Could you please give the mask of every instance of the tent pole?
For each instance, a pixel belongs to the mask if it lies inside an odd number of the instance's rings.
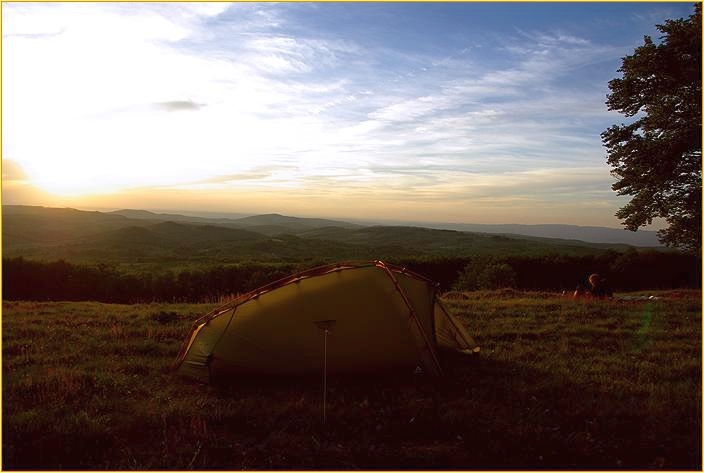
[[[336,325],[336,320],[328,320],[312,321],[319,329],[324,331],[324,354],[322,379],[323,395],[323,410],[322,423],[325,424],[326,420],[327,382],[327,338],[332,328]]]
[[[323,381],[323,417],[322,422],[325,426],[326,418],[326,380],[327,358],[327,341],[328,329],[326,328],[324,332],[324,358]]]

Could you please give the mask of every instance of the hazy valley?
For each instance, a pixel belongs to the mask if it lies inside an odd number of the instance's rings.
[[[585,241],[597,239],[594,227],[546,226],[486,226],[484,231],[466,231],[409,226],[364,225],[336,220],[291,217],[274,214],[252,216],[234,219],[156,213],[138,210],[103,212],[24,206],[3,206],[3,257],[25,257],[43,260],[63,259],[85,263],[101,261],[129,266],[144,263],[160,263],[170,266],[251,260],[277,262],[281,261],[426,257],[466,257],[480,255],[532,255],[550,253],[581,255],[609,249],[623,251],[628,247],[615,237],[609,238],[615,229],[599,229],[603,242]],[[577,235],[583,231],[585,240],[548,238],[551,229],[560,234]],[[525,235],[511,233],[524,230]]]

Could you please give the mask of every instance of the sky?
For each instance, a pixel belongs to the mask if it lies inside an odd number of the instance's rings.
[[[613,182],[599,134],[610,126],[629,120],[604,106],[610,80],[618,76],[621,59],[642,44],[644,35],[660,38],[655,25],[692,14],[692,3],[174,3],[6,3],[2,3],[2,203],[102,209],[135,208],[151,210],[262,213],[381,220],[475,223],[556,223],[620,227],[614,213],[629,200],[610,190]]]

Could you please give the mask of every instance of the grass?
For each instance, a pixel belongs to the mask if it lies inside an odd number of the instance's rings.
[[[701,293],[692,291],[662,292],[657,300],[577,301],[554,294],[496,291],[468,293],[445,302],[474,335],[482,349],[480,357],[444,356],[445,374],[442,378],[345,379],[329,377],[327,424],[322,426],[320,379],[242,380],[227,386],[200,385],[174,375],[169,368],[192,322],[214,305],[3,302],[3,469],[167,469],[454,468],[701,469]]]

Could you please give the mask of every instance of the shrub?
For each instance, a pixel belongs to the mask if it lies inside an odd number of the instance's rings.
[[[457,290],[473,290],[486,289],[515,288],[516,284],[517,276],[516,272],[510,264],[489,258],[490,259],[478,259],[468,264],[460,274],[454,288]]]

